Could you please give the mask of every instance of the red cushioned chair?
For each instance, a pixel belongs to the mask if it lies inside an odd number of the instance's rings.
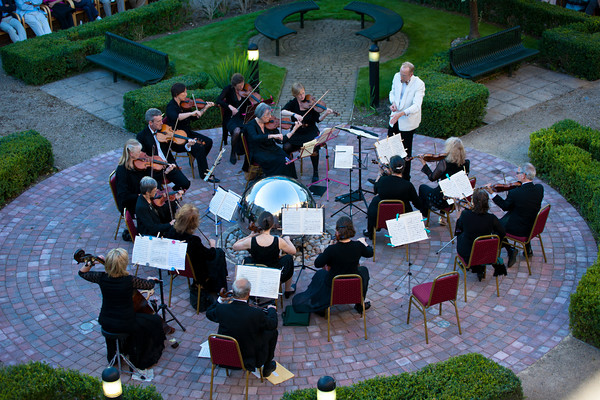
[[[365,340],[367,340],[366,317],[366,313],[362,291],[362,279],[360,275],[356,274],[345,274],[334,277],[332,284],[330,305],[327,310],[328,336],[328,341],[331,341],[330,334],[330,315],[331,307],[335,305],[352,304],[362,304],[362,316],[364,324],[365,334]]]
[[[454,265],[454,271],[456,271],[457,263],[463,272],[464,278],[464,286],[465,302],[467,302],[467,287],[466,280],[467,270],[476,265],[496,264],[498,258],[500,249],[500,239],[498,235],[487,235],[476,238],[473,244],[469,260],[466,262],[460,255],[456,254]],[[499,298],[499,287],[498,276],[496,276],[497,295]]]
[[[115,241],[120,227],[120,224],[123,218],[123,213],[120,212],[117,200],[116,179],[116,170],[113,170],[109,176],[109,184],[115,205],[120,214],[118,224],[115,232],[114,239]]]
[[[169,271],[170,278],[169,297],[168,306],[171,307],[171,303],[173,284],[174,279],[178,276],[186,277],[188,284],[188,289],[191,289],[191,284],[190,279],[197,284],[198,288],[197,301],[196,314],[199,314],[200,298],[202,287],[200,283],[196,279],[192,263],[190,258],[188,254],[186,254],[185,266],[184,270],[173,271]]]
[[[376,241],[376,235],[378,229],[387,229],[386,221],[396,218],[396,216],[405,212],[405,206],[403,200],[381,200],[378,205],[376,221],[376,225],[373,231],[373,235],[372,239],[373,243],[373,261],[375,261]],[[406,252],[406,258],[408,261],[408,246],[405,246]]]
[[[439,316],[442,312],[442,303],[448,301],[454,306],[456,315],[459,334],[462,334],[460,326],[459,316],[456,302],[459,280],[458,272],[454,271],[439,276],[432,282],[424,283],[413,287],[411,296],[409,300],[409,307],[407,321],[409,325],[411,308],[412,304],[421,312],[424,318],[424,322],[426,341],[428,345],[428,335],[426,309],[439,303]]]
[[[522,249],[527,263],[529,275],[531,275],[531,269],[528,255],[526,249],[526,245],[530,243],[533,238],[537,237],[540,241],[542,251],[544,258],[544,262],[547,262],[542,240],[541,234],[544,230],[549,214],[551,206],[547,205],[541,209],[538,214],[535,221],[530,234],[528,237],[521,237],[512,235],[507,233],[504,240],[505,243],[510,244],[511,240],[513,246]]]

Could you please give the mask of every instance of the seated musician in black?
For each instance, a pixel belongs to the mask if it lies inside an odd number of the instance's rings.
[[[231,136],[231,148],[230,163],[236,164],[238,155],[244,154],[244,150],[240,140],[240,135],[244,126],[244,119],[242,110],[238,109],[244,102],[246,98],[242,93],[245,83],[244,77],[239,73],[234,73],[231,78],[231,84],[224,87],[216,102],[223,109],[223,125],[226,130],[223,137],[223,143],[227,144],[227,131]]]
[[[375,183],[374,190],[375,196],[369,205],[367,213],[367,229],[362,233],[367,237],[372,238],[374,229],[376,225],[378,205],[381,200],[403,200],[406,212],[411,212],[413,209],[410,203],[420,210],[422,206],[421,202],[413,185],[411,182],[402,178],[405,164],[404,158],[397,156],[392,156],[389,162],[389,168],[379,177]]]
[[[276,130],[270,131],[264,126],[271,118],[271,107],[264,103],[260,103],[256,108],[255,113],[255,118],[248,123],[245,127],[248,135],[248,142],[250,162],[256,162],[262,169],[266,176],[283,175],[297,179],[294,163],[286,164],[287,160],[287,154],[275,143],[275,139],[281,141],[285,144],[294,134],[301,124],[297,121],[294,127],[288,134],[283,135]]]
[[[432,182],[444,179],[464,169],[467,174],[469,173],[470,162],[466,157],[466,153],[461,140],[456,137],[451,137],[446,140],[445,145],[445,151],[447,155],[444,159],[438,162],[433,172],[422,157],[417,156],[423,166],[421,171],[427,175],[428,179]],[[450,206],[444,198],[442,191],[439,185],[433,188],[427,185],[423,184],[419,188],[419,195],[422,205],[421,211],[423,216],[426,217],[429,209],[435,209],[440,210]],[[440,224],[445,225],[446,221],[440,218]]]
[[[175,158],[170,150],[169,141],[159,142],[156,132],[160,132],[163,124],[162,119],[162,112],[155,108],[149,108],[145,114],[145,119],[148,124],[142,131],[137,134],[136,138],[142,146],[142,151],[148,156],[158,156],[169,164],[163,173],[169,181],[174,183],[173,190],[187,190],[190,186],[190,182],[178,167]],[[162,185],[163,181],[162,175],[156,175],[155,177]]]
[[[136,208],[137,230],[140,235],[158,236],[159,233],[164,233],[174,224],[175,220],[171,218],[170,211],[166,203],[160,210],[152,203],[157,193],[157,182],[153,178],[146,176],[140,182],[140,194],[137,199]]]
[[[184,130],[190,140],[184,145],[179,145],[173,144],[172,149],[177,152],[190,152],[197,162],[200,178],[204,179],[205,175],[209,169],[206,158],[212,148],[213,142],[211,138],[196,132],[191,129],[191,122],[201,117],[208,108],[214,106],[214,103],[208,101],[204,109],[185,112],[181,106],[181,101],[187,98],[187,91],[186,86],[182,83],[175,83],[171,88],[172,99],[168,104],[166,110],[167,124],[175,130]],[[213,183],[217,183],[221,181],[212,175],[207,181]]]
[[[227,335],[236,339],[239,344],[240,350],[245,368],[251,370],[263,366],[263,376],[268,377],[276,368],[276,364],[273,360],[277,343],[278,333],[277,328],[278,320],[275,305],[269,305],[265,312],[261,309],[249,306],[248,301],[251,289],[251,284],[246,278],[240,277],[232,284],[233,294],[233,300],[229,303],[225,303],[227,299],[219,297],[218,302],[211,305],[206,312],[206,317],[210,320],[219,324],[218,334]]]
[[[149,168],[139,170],[134,167],[134,162],[140,155],[142,147],[140,143],[135,139],[128,139],[124,147],[122,155],[115,172],[116,178],[116,195],[118,207],[121,214],[126,208],[134,217],[137,200],[140,192],[140,181],[144,176],[148,176],[152,173]]]
[[[473,205],[472,209],[467,209],[461,210],[456,224],[457,246],[457,251],[466,263],[468,263],[471,253],[473,243],[477,237],[486,235],[497,234],[502,242],[506,232],[497,217],[489,212],[489,195],[482,189],[476,189],[472,197],[472,201]],[[485,266],[481,265],[476,265],[471,267],[471,272],[476,273],[480,282],[484,276]],[[506,268],[502,265],[494,264],[495,271],[493,276],[500,275],[506,275]]]
[[[304,101],[306,96],[305,89],[301,83],[297,82],[292,85],[292,95],[295,97],[287,103],[283,108],[281,112],[282,116],[290,116],[293,122],[298,121],[302,123],[293,137],[283,145],[283,150],[291,156],[288,157],[292,158],[291,153],[299,150],[307,142],[311,141],[319,135],[319,130],[317,124],[334,111],[328,108],[324,112],[320,113],[314,108],[308,112],[311,105]],[[311,157],[311,161],[313,168],[313,172],[312,183],[319,180],[318,168],[319,166],[319,148],[317,147]]]
[[[528,237],[535,222],[536,217],[540,210],[544,194],[544,187],[540,184],[534,184],[533,181],[536,175],[536,169],[531,163],[525,163],[523,167],[518,169],[516,176],[518,181],[523,185],[509,191],[505,200],[496,194],[494,193],[489,185],[485,189],[492,194],[492,201],[503,210],[507,212],[500,220],[507,233],[515,236]],[[517,250],[505,243],[508,254],[508,267],[512,267],[516,263]],[[533,255],[530,244],[526,244],[526,250],[529,256]]]

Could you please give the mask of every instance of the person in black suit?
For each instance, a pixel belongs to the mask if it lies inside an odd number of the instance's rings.
[[[472,209],[462,209],[456,224],[457,244],[457,252],[467,263],[471,255],[473,243],[477,237],[486,235],[497,234],[502,242],[505,235],[505,231],[503,226],[495,215],[489,213],[489,197],[486,191],[482,189],[476,189],[472,197],[473,206]],[[471,272],[476,273],[480,282],[484,275],[485,266],[481,265],[471,266]],[[499,265],[495,263],[495,276],[497,273],[505,275],[507,272],[501,270]]]
[[[170,164],[164,171],[166,177],[169,181],[174,183],[174,190],[187,190],[190,186],[190,181],[181,171],[178,167],[175,158],[169,149],[169,142],[159,142],[156,135],[162,129],[162,112],[155,108],[149,108],[145,114],[145,119],[148,124],[142,131],[137,134],[136,139],[142,146],[141,150],[149,156],[157,155]],[[163,182],[162,174],[156,180]]]
[[[375,196],[369,205],[367,213],[367,219],[368,223],[367,228],[363,233],[366,237],[372,238],[374,229],[376,224],[378,205],[381,200],[403,200],[405,207],[405,212],[411,212],[413,209],[410,203],[420,210],[422,206],[419,198],[413,184],[403,178],[403,173],[405,165],[405,160],[399,156],[392,156],[389,162],[389,174],[381,175],[375,183],[374,190]]]
[[[157,236],[159,232],[165,233],[175,223],[175,219],[171,219],[170,211],[166,204],[158,210],[154,205],[152,201],[157,193],[157,182],[153,178],[146,176],[141,179],[140,184],[140,194],[137,201],[135,211],[136,209],[137,229],[139,234],[144,235]]]
[[[186,145],[172,145],[173,150],[180,153],[185,152],[189,152],[196,159],[200,176],[200,180],[204,178],[209,169],[206,158],[212,148],[213,142],[211,138],[196,132],[191,129],[191,122],[196,120],[202,116],[208,108],[214,106],[214,102],[207,102],[206,106],[202,109],[185,112],[181,106],[181,102],[187,98],[187,91],[186,86],[182,83],[175,83],[171,88],[172,99],[167,105],[166,110],[167,124],[172,128],[176,130],[183,130],[191,140],[188,141]],[[221,181],[212,175],[207,181],[211,183],[217,183]]]
[[[233,284],[233,300],[228,304],[223,304],[226,300],[221,297],[207,309],[206,315],[209,320],[219,323],[218,333],[235,338],[239,344],[245,368],[251,370],[263,366],[263,376],[268,377],[276,368],[276,364],[273,360],[278,336],[277,326],[278,320],[275,305],[269,305],[265,311],[248,305],[248,300],[250,295],[251,285],[247,278],[240,277]]]
[[[490,185],[486,185],[486,190],[491,193],[493,202],[503,210],[507,212],[500,220],[507,233],[516,236],[527,237],[530,233],[538,213],[540,209],[544,194],[544,190],[542,184],[534,184],[533,181],[536,175],[536,169],[531,163],[527,163],[518,169],[516,176],[518,181],[521,182],[521,186],[509,191],[505,200],[493,192]],[[508,268],[516,263],[517,250],[507,244],[503,246],[507,249],[508,255]],[[529,256],[534,255],[528,243],[526,250]]]

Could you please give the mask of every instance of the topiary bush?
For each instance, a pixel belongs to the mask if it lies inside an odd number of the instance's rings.
[[[178,0],[161,0],[142,7],[130,10],[125,13],[119,13],[105,19],[84,24],[69,29],[11,44],[0,48],[0,55],[2,59],[2,65],[6,73],[24,81],[29,84],[39,85],[58,80],[90,68],[91,64],[85,59],[87,55],[99,53],[104,49],[104,32],[109,31],[133,40],[138,40],[147,36],[175,29],[181,25],[183,20],[182,11],[182,3]]]
[[[48,365],[40,362],[30,362],[30,363],[11,366],[0,367],[0,398],[6,400],[62,400],[67,399],[90,400],[99,400],[104,399],[102,392],[101,381],[97,378],[83,374],[77,371],[59,368],[55,369]],[[154,386],[144,386],[123,385],[123,400],[161,400],[162,396],[157,392]]]
[[[480,399],[513,400],[524,399],[520,379],[510,370],[476,353],[472,353],[451,358],[446,361],[428,365],[419,371],[386,377],[378,377],[360,382],[348,387],[338,387],[336,390],[337,400],[402,400],[439,399]],[[293,391],[283,395],[282,400],[316,400],[316,389],[312,388]]]
[[[589,267],[579,283],[577,289],[571,296],[569,308],[570,328],[574,337],[575,337],[600,349],[600,252],[599,258],[593,265]]]
[[[215,101],[221,92],[219,88],[205,89],[209,81],[209,75],[203,72],[200,72],[196,74],[184,75],[171,78],[158,83],[130,91],[125,94],[123,103],[125,128],[132,132],[139,132],[146,126],[145,113],[149,108],[157,108],[166,113],[166,106],[172,98],[170,93],[170,89],[173,84],[177,82],[184,83],[188,90],[188,97],[192,98],[192,93],[196,99],[207,101]],[[221,122],[220,108],[216,106],[211,108],[198,120],[192,123],[192,129],[206,129],[218,126]]]
[[[9,199],[21,193],[25,188],[36,180],[41,175],[50,172],[53,166],[53,159],[52,146],[48,140],[35,131],[30,130],[11,134],[0,139],[0,204],[4,204]]]

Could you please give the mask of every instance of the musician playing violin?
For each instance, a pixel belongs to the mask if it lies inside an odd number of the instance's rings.
[[[255,113],[255,118],[246,125],[245,128],[248,134],[248,141],[250,161],[258,163],[266,176],[282,175],[297,178],[294,163],[286,164],[287,153],[275,143],[275,140],[283,141],[284,146],[299,128],[301,122],[296,122],[292,130],[288,134],[284,135],[276,130],[268,130],[265,125],[271,120],[271,107],[264,103],[260,103],[256,108]]]
[[[156,278],[143,279],[130,275],[127,269],[129,258],[127,251],[121,248],[116,248],[109,252],[104,263],[105,272],[90,271],[94,264],[101,261],[88,261],[79,269],[79,276],[90,282],[97,283],[100,287],[102,295],[102,304],[98,320],[102,328],[111,333],[131,333],[121,352],[129,355],[131,361],[137,368],[146,369],[157,363],[161,356],[164,346],[165,334],[163,330],[163,320],[156,314],[136,313],[134,309],[133,296],[134,289],[148,290],[154,288]],[[107,341],[107,359],[111,362],[116,350],[115,341]]]
[[[142,151],[149,156],[153,156],[157,155],[163,160],[169,163],[163,173],[169,181],[174,183],[174,190],[187,190],[190,186],[190,181],[181,171],[177,166],[176,160],[169,148],[169,142],[166,141],[160,142],[157,136],[163,125],[162,120],[162,113],[159,109],[151,108],[145,112],[145,118],[147,125],[142,131],[138,133],[136,137],[142,147]],[[159,174],[155,176],[158,182],[163,182],[163,176]]]
[[[157,208],[152,201],[156,196],[158,190],[156,180],[146,175],[140,182],[140,194],[136,203],[137,230],[140,235],[158,236],[160,232],[164,233],[174,224],[175,220],[171,218],[172,213],[167,204],[160,208]]]
[[[422,157],[417,156],[423,166],[421,171],[426,174],[430,181],[434,182],[452,175],[464,169],[468,175],[470,163],[466,157],[466,153],[461,140],[455,137],[451,137],[446,140],[445,145],[445,152],[447,156],[436,164],[436,168],[432,171]],[[421,210],[423,216],[427,216],[429,209],[434,208],[440,210],[450,206],[444,198],[441,188],[437,185],[436,187],[431,187],[423,183],[419,188],[419,197],[423,206]],[[440,224],[444,225],[447,222],[440,218]]]
[[[243,110],[239,108],[246,98],[246,93],[243,91],[245,84],[244,76],[239,73],[234,73],[231,78],[231,84],[224,87],[216,102],[223,109],[223,126],[225,129],[223,133],[223,143],[227,145],[227,133],[231,134],[231,149],[230,162],[234,165],[237,161],[237,155],[244,154],[244,150],[240,140],[240,135],[244,126]]]
[[[292,85],[292,95],[295,97],[287,103],[283,108],[281,112],[282,116],[290,116],[292,120],[301,122],[302,126],[298,128],[294,136],[288,142],[284,144],[283,150],[291,157],[291,153],[299,150],[305,143],[311,141],[320,134],[317,124],[325,119],[324,118],[335,112],[328,107],[323,113],[320,113],[314,108],[307,113],[307,111],[312,105],[304,101],[306,96],[305,89],[301,83],[297,82]],[[319,180],[318,168],[319,166],[319,150],[317,147],[311,158],[313,169],[312,183]]]
[[[191,129],[191,122],[198,119],[205,113],[208,108],[215,105],[211,102],[207,102],[206,106],[200,110],[194,110],[186,113],[181,106],[181,102],[187,98],[187,91],[186,86],[182,83],[175,83],[171,88],[172,99],[168,104],[166,110],[167,124],[174,129],[179,129],[184,130],[190,140],[184,145],[171,144],[171,148],[176,152],[189,152],[196,159],[201,180],[204,178],[209,169],[207,161],[207,156],[212,148],[213,142],[211,138],[196,132]],[[211,176],[207,182],[216,183],[221,182],[218,178]]]

